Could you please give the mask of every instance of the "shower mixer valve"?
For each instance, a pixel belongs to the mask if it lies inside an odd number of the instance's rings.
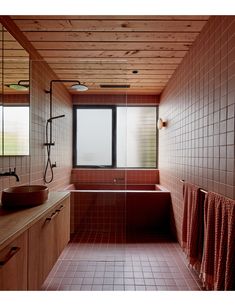
[[[52,143],[48,142],[50,143],[47,142],[43,144],[46,146],[54,146],[55,144],[55,142],[50,142]]]
[[[53,168],[57,167],[56,162],[52,164],[51,167]]]

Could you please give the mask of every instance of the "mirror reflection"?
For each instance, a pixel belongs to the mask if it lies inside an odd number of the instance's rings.
[[[30,105],[29,88],[29,54],[24,49],[6,29],[1,26],[1,61],[0,66],[1,72],[1,76],[0,80],[1,84],[0,115],[0,155],[9,156],[29,155],[29,109]]]

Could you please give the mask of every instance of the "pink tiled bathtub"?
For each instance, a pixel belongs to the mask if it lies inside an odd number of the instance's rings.
[[[170,192],[165,188],[158,184],[99,184],[84,183],[80,184],[75,184],[68,186],[67,190],[71,190],[71,233],[81,230],[100,231],[109,231],[116,232],[128,230],[158,230],[156,231],[168,230],[170,218],[170,207],[171,203],[170,196]]]

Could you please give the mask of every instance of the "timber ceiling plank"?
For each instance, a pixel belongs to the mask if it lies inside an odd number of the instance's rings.
[[[145,32],[152,31],[165,32],[199,32],[205,23],[204,21],[184,20],[171,21],[167,20],[156,21],[150,20],[83,20],[73,20],[69,19],[53,20],[40,20],[38,19],[32,20],[18,20],[17,24],[21,30],[25,32],[30,31],[77,31],[81,32],[88,31],[106,31],[111,32],[115,31],[128,32],[142,31]]]
[[[51,20],[55,19],[60,20],[66,19],[87,20],[117,20],[115,19],[122,20],[205,20],[207,21],[209,17],[208,15],[158,15],[160,16],[154,15],[79,15],[27,15],[16,15],[11,17],[15,20],[25,20],[29,19],[33,20],[37,19],[38,20],[46,20],[44,19]]]
[[[160,51],[158,50],[167,51],[173,51],[171,50],[180,51],[188,51],[192,43],[180,43],[178,42],[174,43],[160,42],[162,43],[157,42],[151,43],[153,42],[124,42],[126,43],[120,42],[111,42],[113,43],[107,42],[68,42],[53,42],[34,42],[34,46],[39,50],[69,50],[67,49],[74,50],[104,50],[102,51],[108,50],[112,51],[113,50],[141,50]],[[17,47],[14,44],[11,45],[15,48]],[[10,41],[9,44],[10,46]]]
[[[148,32],[109,32],[97,31],[93,32],[89,31],[82,32],[70,31],[65,31],[61,32],[57,31],[40,31],[34,32],[28,31],[24,33],[31,42],[39,42],[43,41],[48,42],[52,42],[56,41],[61,42],[70,42],[74,41],[79,42],[116,42],[175,42],[184,42],[189,43],[194,41],[198,34],[198,32],[187,32],[183,33],[179,32],[160,32],[156,31]]]
[[[52,57],[52,58],[56,57],[65,58],[94,58],[98,59],[101,58],[119,58],[123,59],[131,57],[132,58],[182,58],[186,55],[186,51],[158,51],[126,50],[128,51],[120,50],[104,50],[106,51],[100,50],[41,50],[40,53],[43,57],[48,57],[46,58]]]

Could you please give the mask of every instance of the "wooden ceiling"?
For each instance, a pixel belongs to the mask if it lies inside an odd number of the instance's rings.
[[[207,21],[209,16],[11,16],[14,21],[30,42],[61,79],[76,79],[87,85],[89,89],[86,93],[104,93],[123,92],[121,88],[117,90],[100,88],[100,84],[119,85],[130,85],[130,89],[125,89],[124,92],[145,94],[160,94]],[[133,74],[133,70],[137,70],[138,74]]]

